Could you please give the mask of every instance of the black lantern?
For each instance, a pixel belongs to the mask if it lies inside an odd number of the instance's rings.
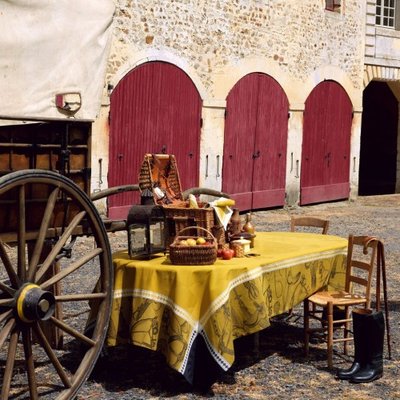
[[[127,220],[128,238],[128,251],[130,257],[139,257],[150,258],[152,254],[163,252],[166,250],[166,241],[167,235],[165,219],[165,213],[163,207],[152,204],[154,205],[136,205],[132,206],[128,214]]]

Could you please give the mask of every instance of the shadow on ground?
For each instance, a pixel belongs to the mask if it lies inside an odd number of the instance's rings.
[[[200,360],[203,370],[196,378],[194,385],[189,384],[180,374],[169,367],[161,354],[139,347],[130,345],[108,348],[106,354],[99,359],[90,379],[99,383],[105,387],[108,392],[122,392],[134,388],[143,390],[156,397],[161,395],[168,397],[186,393],[198,394],[206,397],[213,396],[212,385],[217,382],[227,385],[232,385],[236,383],[235,374],[262,362],[267,377],[268,373],[268,358],[275,356],[283,357],[294,366],[305,363],[309,364],[311,360],[304,357],[303,348],[303,331],[301,327],[282,321],[278,321],[259,333],[239,338],[235,342],[235,361],[232,367],[227,371],[215,368],[215,363],[210,363],[206,360]],[[322,349],[315,348],[310,359],[321,361],[326,360],[326,352]],[[321,369],[327,370],[326,366]]]

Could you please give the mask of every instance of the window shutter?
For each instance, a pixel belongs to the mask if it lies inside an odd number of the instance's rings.
[[[326,0],[325,3],[326,4],[325,9],[331,11],[335,11],[339,12],[341,5],[341,0]]]
[[[329,10],[333,10],[334,8],[334,0],[326,0],[326,9]]]

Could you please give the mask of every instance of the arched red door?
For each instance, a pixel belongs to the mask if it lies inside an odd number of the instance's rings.
[[[127,74],[118,84],[111,95],[110,114],[109,172],[107,181],[110,187],[124,184],[137,183],[140,167],[145,153],[160,153],[175,154],[178,166],[183,190],[194,187],[198,185],[201,111],[202,102],[196,87],[188,76],[179,68],[171,64],[162,62],[149,62],[138,67]],[[138,203],[138,194],[126,193],[110,197],[108,206],[110,219],[125,218],[131,205]]]
[[[242,210],[257,209],[284,205],[285,199],[286,158],[288,123],[288,101],[286,95],[280,85],[270,76],[260,73],[253,73],[246,76],[236,83],[228,95],[227,100],[224,145],[223,171],[223,191],[230,193],[235,200],[238,208]]]
[[[350,186],[349,179],[350,155],[350,145],[353,107],[350,100],[344,89],[337,83],[333,81],[324,81],[315,88],[306,100],[304,115],[301,176],[301,197],[300,201],[301,205],[348,198]]]

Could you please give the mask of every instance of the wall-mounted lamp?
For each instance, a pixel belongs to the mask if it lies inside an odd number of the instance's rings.
[[[60,93],[56,94],[55,98],[55,102],[56,106],[59,110],[60,111],[65,113],[72,114],[76,113],[81,107],[82,102],[81,95],[79,92],[69,92],[67,93]]]

